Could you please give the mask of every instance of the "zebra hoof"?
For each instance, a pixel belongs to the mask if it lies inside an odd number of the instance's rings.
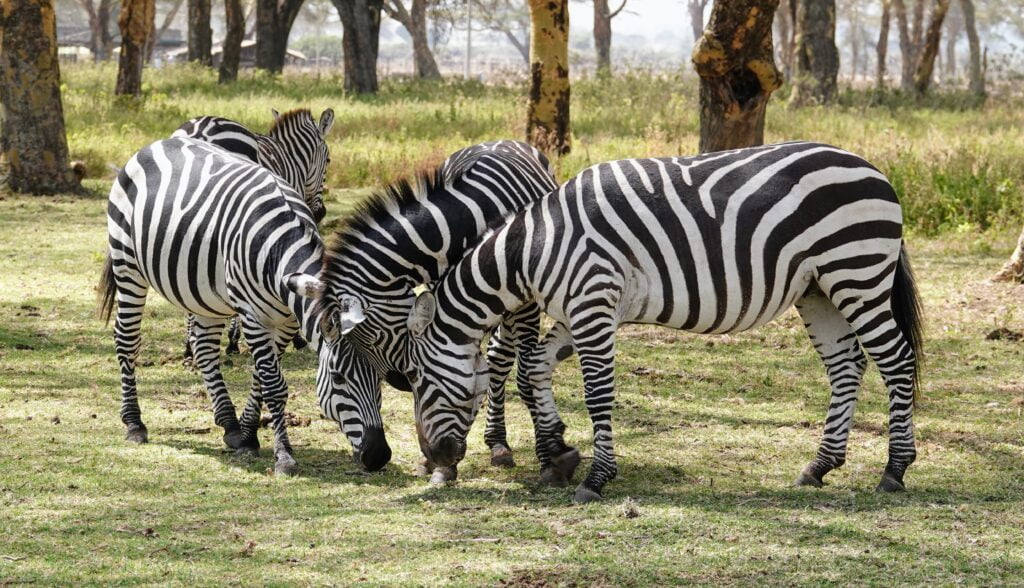
[[[421,477],[426,477],[431,475],[435,468],[434,464],[433,464],[425,457],[421,457],[414,471],[414,475]]]
[[[132,443],[141,444],[148,443],[148,429],[143,425],[129,427],[125,436],[126,440]]]
[[[492,466],[503,467],[515,467],[515,462],[511,450],[507,447],[503,445],[497,445],[491,449],[490,462]]]
[[[282,476],[290,476],[295,474],[298,469],[298,464],[292,456],[286,453],[283,453],[278,455],[275,463],[274,470],[275,475]]]
[[[437,467],[430,476],[430,485],[442,485],[456,480],[457,476],[457,469],[454,467]]]
[[[259,449],[258,445],[254,447],[248,445],[244,445],[235,449],[235,455],[240,457],[249,458],[255,458],[259,456]]]
[[[226,430],[223,436],[223,441],[228,448],[235,449],[241,448],[245,442],[245,436],[239,427],[238,429]]]
[[[540,482],[542,485],[559,488],[563,488],[569,486],[569,480],[559,468],[555,467],[547,467],[542,470],[540,478]]]
[[[552,458],[553,465],[560,471],[567,481],[572,480],[576,469],[581,461],[579,450],[572,448],[559,455]]]
[[[573,497],[573,503],[579,505],[603,501],[601,494],[587,487],[581,483],[576,490]]]
[[[229,343],[225,349],[225,354],[230,355],[240,354],[240,350],[238,345],[234,343]]]
[[[876,488],[876,492],[884,492],[888,493],[897,492],[905,492],[906,490],[904,483],[889,472],[884,472],[882,479]]]
[[[824,484],[823,480],[805,469],[794,482],[794,486],[799,487],[803,487],[808,486],[816,488],[822,488]]]

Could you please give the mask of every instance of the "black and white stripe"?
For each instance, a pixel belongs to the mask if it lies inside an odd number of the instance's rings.
[[[733,333],[765,324],[795,304],[824,363],[832,386],[832,398],[819,452],[797,481],[818,486],[826,473],[844,463],[848,435],[867,353],[879,368],[890,395],[889,458],[879,490],[902,490],[904,471],[915,459],[912,413],[921,340],[918,297],[902,241],[902,213],[895,193],[884,175],[861,158],[831,146],[799,142],[708,154],[699,157],[626,160],[595,165],[513,218],[479,243],[437,283],[435,291],[420,295],[409,317],[413,382],[418,424],[427,438],[430,457],[442,466],[458,461],[483,388],[479,342],[506,311],[534,301],[557,322],[540,349],[526,363],[536,396],[549,389],[555,363],[575,351],[579,356],[595,441],[593,466],[576,493],[576,501],[597,500],[604,485],[618,473],[611,442],[616,328],[623,323],[658,324],[700,333]]]
[[[507,216],[557,187],[546,158],[534,148],[521,142],[499,141],[470,147],[453,154],[434,173],[421,176],[416,184],[403,181],[366,201],[338,232],[327,256],[322,280],[328,288],[321,302],[334,314],[346,336],[332,346],[328,369],[334,378],[323,378],[318,393],[324,413],[341,424],[368,469],[382,468],[390,454],[383,432],[359,417],[380,409],[380,378],[399,388],[410,389],[402,376],[407,342],[406,320],[418,285],[433,282],[489,229],[501,224]],[[494,463],[505,464],[512,462],[504,427],[504,385],[517,350],[533,349],[539,333],[539,312],[534,304],[506,316],[504,330],[492,340],[491,356],[494,360],[486,437]],[[531,394],[528,381],[520,377],[519,391],[530,411],[539,438],[551,440],[538,444],[540,461],[554,482],[575,467],[577,453],[561,441],[564,426],[551,404],[542,404]],[[372,369],[361,364],[369,359]]]
[[[136,153],[118,175],[110,192],[108,208],[109,253],[100,286],[102,315],[115,315],[115,348],[121,371],[122,403],[120,416],[127,427],[129,441],[146,442],[148,437],[137,399],[135,367],[141,343],[140,328],[147,294],[151,287],[176,306],[196,316],[195,359],[213,404],[215,422],[225,430],[224,440],[230,447],[251,452],[258,451],[257,431],[262,403],[268,406],[275,435],[275,471],[288,474],[296,468],[283,417],[288,394],[277,357],[300,328],[309,341],[319,342],[320,332],[311,300],[323,289],[316,277],[322,267],[323,245],[309,209],[300,195],[269,170],[208,143],[175,137],[152,144]],[[219,369],[219,340],[228,317],[239,315],[254,362],[252,394],[239,421]]]

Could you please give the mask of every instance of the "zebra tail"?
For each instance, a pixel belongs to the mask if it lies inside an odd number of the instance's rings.
[[[101,274],[100,281],[97,288],[99,306],[98,313],[100,319],[104,321],[104,324],[108,324],[115,304],[117,290],[111,257],[108,252]]]
[[[923,311],[915,279],[904,243],[901,247],[900,258],[896,268],[892,296],[892,310],[895,321],[914,352],[914,366],[913,397],[916,406],[920,393],[920,368],[923,358],[922,346],[923,340],[922,330]]]

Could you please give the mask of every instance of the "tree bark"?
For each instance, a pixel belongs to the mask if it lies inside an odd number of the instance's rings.
[[[953,6],[951,3],[950,8],[951,12],[947,12],[946,21],[946,49],[943,64],[944,77],[950,80],[955,80],[957,75],[957,63],[956,46],[961,32],[963,28],[963,18],[962,11],[953,10]]]
[[[530,87],[527,120],[527,140],[539,149],[551,154],[564,155],[571,151],[570,124],[570,90],[568,53],[569,25],[568,0],[529,0],[531,23],[530,66]]]
[[[219,84],[233,83],[237,78],[239,68],[241,45],[244,35],[244,18],[241,0],[225,0],[225,16],[226,30],[222,48],[222,56],[219,71]]]
[[[594,10],[594,17],[593,32],[596,55],[596,65],[598,74],[611,74],[611,54],[612,32],[611,25],[612,19],[622,11],[626,4],[626,0],[622,1],[621,5],[614,12],[610,11],[608,0],[593,0]]]
[[[917,61],[916,56],[916,48],[911,37],[905,0],[892,0],[892,6],[896,16],[901,57],[901,77],[900,86],[903,91],[910,91],[913,86],[913,76]]]
[[[174,20],[184,0],[174,0],[169,11],[166,13],[160,26],[156,28],[154,34],[147,40],[146,51],[146,59],[147,65],[151,60],[156,46],[170,27]]]
[[[838,50],[835,43],[836,15],[835,10],[835,0],[799,0],[796,21],[796,37],[794,83],[790,104],[796,106],[808,104],[824,104],[831,103],[836,95],[839,64]]]
[[[115,94],[137,96],[141,95],[142,72],[146,54],[147,42],[154,34],[155,0],[122,0],[122,4],[119,22],[122,40]]]
[[[188,0],[188,48],[187,59],[191,62],[198,62],[203,65],[212,66],[212,40],[211,17],[211,0]]]
[[[90,29],[90,47],[95,62],[108,60],[112,50],[112,41],[109,31],[110,7],[112,0],[100,0],[99,4],[94,4],[93,0],[77,0],[87,17]]]
[[[688,0],[687,5],[690,21],[692,34],[694,45],[698,43],[703,33],[704,28],[703,13],[708,0]]]
[[[785,80],[790,80],[792,77],[792,72],[794,48],[794,23],[792,18],[792,14],[789,9],[791,3],[798,0],[782,0],[776,12],[774,21],[775,27],[775,41],[777,45],[777,51],[780,57],[782,69],[782,73]]]
[[[940,48],[942,26],[950,4],[950,0],[936,0],[931,16],[926,35],[924,39],[924,44],[916,70],[914,78],[914,86],[916,94],[921,98],[926,94],[931,82],[935,60]]]
[[[256,67],[274,73],[282,72],[286,59],[288,40],[292,27],[304,0],[257,0],[256,11]]]
[[[378,92],[378,81],[376,68],[379,44],[379,33],[383,0],[332,0],[339,14],[343,27],[343,57],[345,78],[344,87],[346,91],[361,94],[372,94]]]
[[[14,191],[36,194],[48,194],[77,191],[81,188],[69,164],[60,88],[60,77],[56,31],[56,20],[52,0],[5,0],[0,7],[0,104],[2,108],[2,136],[0,140],[0,166],[4,172],[6,186]]]
[[[876,72],[875,85],[877,90],[882,90],[886,84],[885,80],[887,64],[887,54],[889,38],[889,33],[891,17],[891,0],[882,0],[882,11],[880,24],[878,41],[876,47]]]
[[[972,0],[960,0],[964,20],[964,24],[969,46],[969,64],[968,68],[969,84],[969,91],[976,96],[982,98],[986,95],[985,82],[983,73],[981,52],[975,17],[975,8]]]
[[[407,10],[402,0],[386,0],[383,4],[383,8],[389,17],[400,23],[409,33],[412,41],[414,61],[414,73],[416,77],[423,79],[440,79],[441,75],[429,43],[428,37],[426,12],[428,0],[413,0],[409,9]]]
[[[700,79],[700,152],[718,151],[763,144],[765,111],[770,94],[781,85],[781,74],[773,61],[772,22],[779,0],[716,0],[707,26],[693,51],[692,60]]]

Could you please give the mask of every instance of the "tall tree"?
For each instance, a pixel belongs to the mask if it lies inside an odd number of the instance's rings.
[[[441,75],[428,40],[427,19],[427,9],[429,0],[412,0],[408,10],[403,0],[384,0],[383,9],[388,16],[403,25],[410,35],[412,41],[414,61],[414,74],[418,77],[424,79],[440,79]]]
[[[113,0],[76,0],[86,14],[90,29],[90,47],[95,61],[105,61],[110,58],[113,48],[113,40],[109,30],[109,24]]]
[[[165,14],[161,23],[147,41],[146,50],[146,62],[148,63],[152,60],[153,54],[157,45],[169,29],[182,5],[185,0],[172,0],[169,10]]]
[[[122,0],[122,4],[119,22],[122,40],[115,94],[137,96],[141,95],[142,74],[148,40],[154,35],[155,0]]]
[[[950,5],[950,0],[935,0],[926,34],[923,39],[923,47],[919,54],[919,61],[916,68],[914,79],[914,90],[919,97],[925,95],[931,82],[935,60],[939,52],[942,26]]]
[[[704,18],[703,16],[705,8],[710,0],[687,0],[687,6],[694,45],[697,44],[704,30]]]
[[[56,19],[52,0],[4,0],[0,5],[0,105],[2,112],[0,143],[0,159],[6,171],[6,184],[11,190],[36,194],[47,194],[76,191],[81,189],[69,163],[60,88],[60,77],[56,31]]]
[[[837,89],[837,78],[839,67],[839,56],[835,41],[836,16],[835,7],[835,0],[798,0],[796,23],[796,39],[793,86],[790,104],[798,106],[808,104],[827,104],[834,100]]]
[[[623,0],[617,9],[610,11],[608,0],[593,0],[594,16],[593,34],[597,59],[597,73],[611,73],[611,50],[612,34],[611,23],[613,18],[619,14],[625,7],[627,0]]]
[[[876,47],[876,74],[875,85],[877,90],[882,90],[885,86],[886,66],[891,16],[891,0],[882,0],[882,11],[879,29],[879,35]]]
[[[781,85],[781,75],[774,62],[772,35],[772,21],[780,0],[715,0],[709,22],[693,51],[692,60],[700,79],[700,152],[708,152],[763,144],[766,105],[771,93]]]
[[[193,61],[208,66],[212,65],[212,39],[211,16],[211,0],[188,0],[188,32],[187,55],[188,61]]]
[[[474,16],[479,24],[488,30],[502,34],[515,48],[528,66],[530,62],[530,15],[528,7],[522,2],[514,0],[471,0],[474,7]]]
[[[959,40],[960,33],[963,32],[963,15],[962,10],[956,10],[952,4],[945,20],[946,28],[946,49],[943,63],[944,77],[954,81],[957,76],[957,63],[956,46]]]
[[[275,73],[280,73],[283,69],[286,59],[288,40],[292,27],[301,7],[303,0],[256,0],[256,67]]]
[[[969,83],[969,91],[976,96],[984,97],[986,93],[980,45],[975,16],[975,8],[972,0],[960,0],[966,34],[968,39],[969,51],[969,63],[968,67]]]
[[[226,30],[223,42],[221,62],[219,69],[219,83],[224,84],[234,82],[237,78],[240,59],[241,43],[245,33],[245,18],[240,0],[225,0],[225,20]]]
[[[343,27],[344,72],[345,76],[344,86],[346,91],[361,94],[377,93],[378,81],[376,68],[379,46],[379,35],[383,0],[332,0],[339,14]]]
[[[780,58],[784,79],[790,80],[793,72],[793,65],[795,41],[795,28],[794,17],[796,0],[781,0],[774,19],[776,51]]]
[[[560,155],[568,153],[571,149],[570,128],[570,91],[568,49],[569,31],[569,19],[568,0],[529,0],[531,25],[530,62],[530,86],[527,122],[527,140],[543,151]]]

